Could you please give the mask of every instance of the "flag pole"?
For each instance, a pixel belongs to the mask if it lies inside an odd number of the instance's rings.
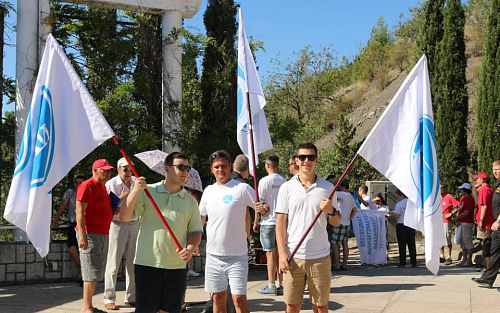
[[[255,197],[255,201],[259,202],[258,186],[257,184],[256,169],[254,145],[253,133],[252,118],[251,114],[250,101],[249,93],[248,90],[246,94],[247,98],[247,108],[249,117],[249,121],[248,126],[250,133],[250,139],[251,147],[252,159],[253,175],[254,185]]]
[[[174,234],[172,230],[169,226],[165,219],[148,190],[147,187],[144,191],[162,222],[169,233],[175,244],[179,250],[183,249]],[[129,158],[127,154],[116,138],[116,136],[112,136],[113,140],[115,143],[119,148],[121,153],[126,160],[132,171],[136,177],[140,177],[138,173]]]
[[[303,242],[314,225],[323,212],[321,208],[315,217],[315,218],[299,241],[297,245],[288,258],[287,261],[290,262]],[[331,199],[342,181],[347,174],[352,168],[352,167],[358,158],[360,154],[355,154],[355,155],[348,165],[344,172],[339,179],[329,197],[327,198]]]

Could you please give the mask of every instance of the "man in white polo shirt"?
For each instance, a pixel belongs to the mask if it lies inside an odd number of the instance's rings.
[[[286,305],[286,312],[300,312],[306,278],[308,282],[311,301],[315,312],[327,312],[330,292],[331,274],[330,246],[326,228],[328,221],[335,226],[339,225],[341,216],[334,207],[338,206],[335,194],[332,201],[328,198],[335,187],[330,183],[316,176],[315,169],[318,163],[317,148],[311,143],[302,143],[298,148],[296,161],[300,172],[290,180],[282,185],[279,192],[276,210],[277,215],[276,228],[277,245],[279,257],[279,269],[284,272],[284,301]],[[288,256],[295,248],[308,227],[312,222],[320,209],[324,212],[315,223],[307,237],[297,251],[293,259],[288,262]]]
[[[206,230],[207,237],[205,279],[205,291],[213,294],[213,312],[226,312],[227,289],[228,279],[235,308],[238,313],[249,312],[246,290],[248,274],[247,238],[245,226],[245,218],[247,211],[247,207],[255,207],[257,212],[262,212],[263,208],[262,203],[254,202],[254,189],[247,184],[230,178],[231,160],[229,153],[223,150],[218,150],[209,157],[211,171],[217,182],[206,188],[201,199],[199,209],[203,224],[208,220]]]

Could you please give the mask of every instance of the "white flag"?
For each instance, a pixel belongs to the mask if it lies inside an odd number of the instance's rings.
[[[408,202],[405,215],[405,225],[421,231],[425,237],[425,255],[427,267],[433,274],[437,274],[439,267],[439,249],[445,244],[441,208],[440,180],[438,167],[431,97],[426,57],[424,55],[412,70],[360,148],[358,154],[362,156],[381,173],[385,176],[408,197]]]
[[[25,231],[41,257],[45,257],[49,251],[52,204],[51,190],[69,171],[75,165],[99,145],[114,135],[114,133],[71,65],[67,57],[52,35],[48,35],[46,44],[36,83],[29,113],[17,160],[4,214],[5,219]]]
[[[255,156],[255,164],[258,165],[258,154],[266,151],[272,149],[272,144],[264,111],[263,109],[266,103],[256,67],[249,45],[244,26],[241,7],[239,13],[238,59],[238,81],[237,104],[237,140],[241,150],[249,159],[250,165],[252,164],[252,153],[250,135],[250,131],[253,131],[253,136]],[[247,106],[248,103],[247,92],[249,97],[252,120],[252,124],[249,123],[249,116]],[[254,177],[253,168],[254,167],[250,166],[250,174]]]

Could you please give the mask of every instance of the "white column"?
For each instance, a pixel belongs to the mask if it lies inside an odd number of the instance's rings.
[[[180,111],[182,99],[182,60],[181,37],[179,31],[182,26],[182,16],[180,12],[176,11],[167,11],[162,14],[162,27],[163,47],[162,51],[163,63],[163,121],[162,128],[164,132],[169,133],[173,130],[181,130],[181,116],[177,113]],[[163,145],[163,150],[169,153],[179,149],[164,138]],[[169,105],[177,103],[178,110],[176,112],[169,109]]]
[[[31,102],[36,78],[35,75],[38,65],[38,20],[39,16],[38,5],[38,1],[28,0],[17,0],[17,25],[16,48],[16,103],[15,112],[17,125],[16,129],[15,146],[17,155],[22,138]]]

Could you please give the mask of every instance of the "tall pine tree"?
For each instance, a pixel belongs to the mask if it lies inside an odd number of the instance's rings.
[[[478,167],[480,171],[490,172],[492,162],[496,160],[500,159],[500,62],[500,0],[491,0],[491,10],[488,18],[487,27],[486,49],[483,64],[483,69],[481,77],[478,97],[477,116],[477,125]]]
[[[468,98],[466,84],[466,72],[467,62],[465,54],[464,28],[465,22],[465,15],[460,0],[448,0],[444,13],[444,32],[442,41],[438,44],[438,53],[436,59],[435,67],[439,74],[438,83],[435,89],[433,101],[439,104],[436,116],[436,129],[437,149],[441,180],[449,185],[450,190],[454,190],[468,178],[467,170],[468,154],[466,147],[467,139]]]
[[[428,62],[429,75],[431,87],[431,93],[434,98],[438,80],[437,62],[436,58],[438,53],[438,45],[443,37],[443,18],[444,0],[427,0],[424,5],[424,20],[417,38],[417,43],[420,51],[426,55]],[[437,108],[437,103],[433,100],[433,112],[435,115]]]
[[[207,34],[210,39],[207,45],[202,63],[203,71],[201,79],[202,96],[201,107],[203,120],[197,142],[197,151],[208,158],[209,154],[218,149],[225,149],[233,155],[239,153],[236,137],[237,72],[237,58],[235,44],[237,28],[236,16],[237,8],[233,0],[209,0],[207,8],[204,14],[204,22]]]

